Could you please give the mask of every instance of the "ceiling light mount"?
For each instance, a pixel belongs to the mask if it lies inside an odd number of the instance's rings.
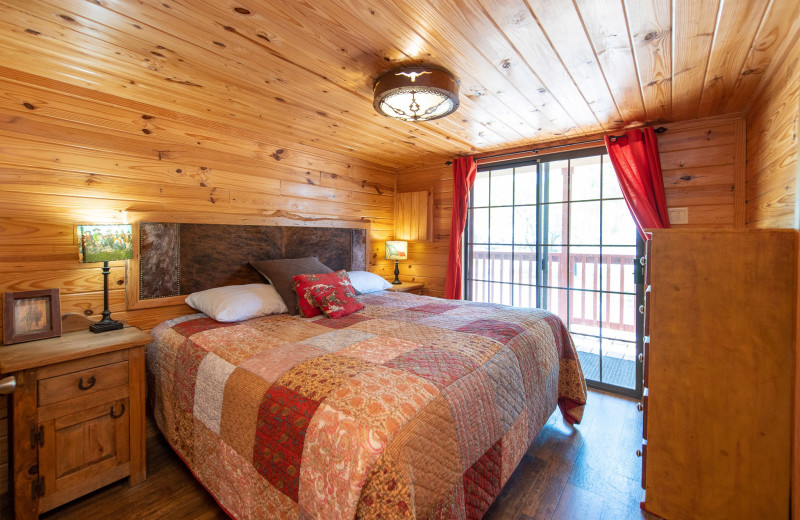
[[[457,80],[450,74],[440,69],[428,67],[405,67],[389,71],[378,79],[374,85],[374,107],[377,112],[388,117],[413,122],[433,120],[446,116],[456,111],[459,105]]]

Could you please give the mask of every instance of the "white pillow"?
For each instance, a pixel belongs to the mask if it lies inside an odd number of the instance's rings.
[[[365,294],[391,288],[392,286],[387,280],[373,273],[365,271],[352,271],[348,273],[351,283],[358,293]]]
[[[192,293],[185,300],[186,304],[200,311],[215,320],[221,322],[233,322],[246,320],[261,316],[274,314],[287,313],[288,309],[280,296],[271,284],[252,284],[220,287]]]

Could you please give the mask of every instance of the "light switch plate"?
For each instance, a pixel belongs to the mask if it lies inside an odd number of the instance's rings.
[[[688,224],[688,207],[676,207],[672,208],[668,208],[668,217],[670,224]]]

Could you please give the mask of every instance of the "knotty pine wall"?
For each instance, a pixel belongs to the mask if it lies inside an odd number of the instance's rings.
[[[62,313],[73,312],[99,317],[103,307],[101,264],[79,264],[74,234],[74,224],[124,222],[127,213],[172,214],[183,220],[257,224],[260,217],[289,213],[305,217],[371,221],[372,269],[384,271],[383,242],[393,234],[395,173],[383,167],[282,140],[280,135],[262,135],[237,127],[141,103],[0,67],[0,293],[48,288],[60,288]],[[126,312],[124,262],[113,262],[111,272],[110,306],[114,316],[147,330],[166,319],[195,311],[184,305]],[[8,473],[6,399],[0,403],[0,498],[8,492]]]
[[[689,227],[705,227],[724,228],[744,226],[745,120],[738,116],[724,116],[664,125],[669,130],[658,137],[668,207],[689,207]],[[434,209],[433,214],[433,240],[429,242],[409,242],[409,260],[400,264],[400,280],[425,283],[425,294],[443,297],[450,233],[452,202],[452,166],[445,163],[451,158],[442,158],[427,165],[398,173],[398,192],[433,190]],[[392,266],[384,266],[379,272],[388,276]]]
[[[747,113],[747,226],[757,228],[797,228],[800,215],[798,185],[798,134],[800,130],[800,29],[797,29],[793,38],[787,38],[788,47],[782,58],[774,60],[775,73],[765,75],[765,83]]]
[[[800,28],[794,23],[794,34],[785,39],[783,52],[778,52],[765,74],[765,82],[747,111],[747,226],[755,228],[791,228],[800,229],[800,190],[798,185],[800,173],[800,143],[797,138],[800,133]],[[794,360],[795,371],[792,482],[792,502],[793,518],[800,518],[800,452],[798,448],[800,437],[800,382],[800,358],[797,354],[800,340],[800,293],[797,293],[796,346]],[[800,280],[800,256],[797,260],[797,275]]]
[[[395,172],[373,164],[281,140],[281,135],[260,135],[238,127],[192,116],[0,67],[0,292],[53,288],[61,289],[61,311],[99,316],[103,306],[101,264],[79,264],[74,235],[75,223],[122,222],[129,213],[177,214],[182,221],[223,221],[227,223],[258,223],[258,219],[275,213],[372,222],[371,244],[376,253],[371,256],[372,268],[380,271],[385,263],[382,242],[393,235]],[[185,306],[126,312],[124,262],[112,263],[110,304],[113,315],[148,330],[163,320],[191,311]]]

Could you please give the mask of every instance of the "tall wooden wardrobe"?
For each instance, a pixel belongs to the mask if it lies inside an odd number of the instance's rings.
[[[789,519],[793,394],[796,275],[796,231],[684,230],[656,230],[648,244],[646,272],[645,337],[644,461],[643,486],[646,490],[645,509],[668,520],[708,519]]]

